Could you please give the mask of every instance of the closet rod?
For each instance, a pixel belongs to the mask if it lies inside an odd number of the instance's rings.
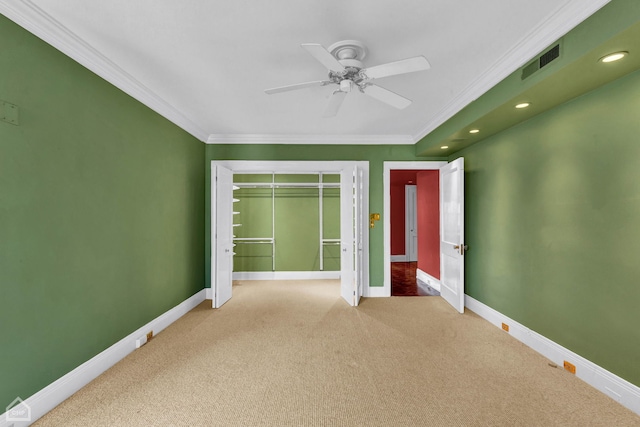
[[[235,183],[235,185],[241,188],[340,188],[340,183]]]

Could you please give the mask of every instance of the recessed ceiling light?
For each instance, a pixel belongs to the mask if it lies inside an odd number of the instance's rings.
[[[621,52],[617,52],[609,54],[599,59],[600,62],[607,63],[617,61],[623,58],[628,55],[628,52],[624,51],[619,51]]]
[[[469,131],[469,133],[474,134],[479,132],[479,129],[473,129]]]
[[[442,149],[446,149],[450,148],[446,145],[439,147]]]
[[[524,103],[520,103],[516,105],[515,104],[515,108],[520,109],[526,108],[530,106],[531,104],[528,102],[522,102]]]

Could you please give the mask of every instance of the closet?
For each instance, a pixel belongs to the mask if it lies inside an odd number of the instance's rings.
[[[340,173],[235,173],[233,177],[234,197],[237,201],[234,205],[234,253],[233,272],[280,272],[309,271],[340,272]]]
[[[340,296],[350,305],[357,305],[365,290],[369,289],[368,244],[368,162],[358,161],[244,161],[223,160],[211,162],[211,279],[214,308],[221,307],[233,294],[232,280],[281,280],[340,279]]]

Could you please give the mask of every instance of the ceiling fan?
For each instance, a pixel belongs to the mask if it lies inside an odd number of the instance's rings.
[[[368,68],[364,68],[362,61],[366,55],[367,49],[361,42],[353,40],[345,40],[333,44],[327,49],[320,44],[308,43],[300,45],[311,55],[328,69],[328,80],[314,81],[267,89],[265,93],[272,94],[317,86],[324,86],[334,84],[338,86],[331,96],[323,115],[325,117],[332,117],[336,115],[347,94],[356,88],[363,93],[398,109],[403,109],[409,106],[412,101],[387,89],[381,87],[372,83],[372,81],[379,78],[426,70],[430,69],[430,64],[424,56],[418,56],[394,62],[379,65]]]

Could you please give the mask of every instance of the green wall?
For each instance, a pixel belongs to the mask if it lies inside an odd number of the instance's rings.
[[[274,238],[275,244],[237,241],[234,250],[234,272],[307,271],[320,271],[321,250],[320,245],[320,191],[317,185],[313,188],[295,186],[286,188],[287,183],[299,184],[304,183],[319,184],[320,174],[280,174],[270,175],[234,174],[234,182],[239,184],[240,188],[234,191],[234,197],[239,200],[234,205],[234,223],[241,225],[234,228],[234,235],[238,238]],[[322,208],[323,238],[340,239],[339,188],[322,188]],[[323,246],[324,257],[322,271],[336,271],[340,269],[340,252],[338,246]],[[273,189],[262,187],[242,187],[241,183],[265,182],[264,177],[269,178],[265,181],[283,184]],[[322,177],[324,182],[328,182],[326,178],[339,182],[339,174]],[[275,246],[275,261],[272,251]]]
[[[465,210],[466,243],[471,247],[466,256],[466,293],[493,308],[640,387],[640,312],[637,307],[640,300],[640,263],[637,258],[640,253],[640,145],[638,141],[640,133],[640,70],[455,154],[465,158],[466,179]]]
[[[206,152],[206,164],[207,170],[206,189],[207,199],[206,206],[208,219],[210,210],[210,162],[214,160],[251,160],[258,161],[262,160],[301,161],[369,161],[369,211],[383,214],[383,161],[415,161],[415,147],[411,145],[310,145],[248,144],[244,145],[230,144],[220,145],[207,145]],[[383,238],[382,221],[376,223],[376,227],[370,230],[370,286],[383,286]],[[210,288],[210,224],[207,224],[206,257],[206,286]],[[443,160],[440,158],[423,158],[418,160]]]
[[[20,126],[0,122],[0,287],[3,296],[0,312],[0,409],[19,396],[25,399],[204,287],[204,144],[10,21],[0,15],[0,39],[3,43],[0,59],[0,99],[19,106]]]

